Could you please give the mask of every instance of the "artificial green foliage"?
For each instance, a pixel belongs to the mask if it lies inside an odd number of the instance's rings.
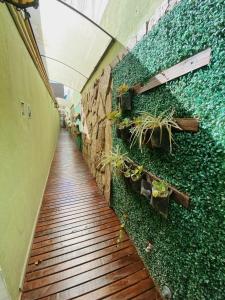
[[[113,80],[114,84],[113,101],[115,107],[117,89],[124,81],[130,86],[139,82],[145,82],[160,71],[169,67],[209,47],[213,50],[210,65],[197,70],[141,95],[133,97],[132,104],[133,110],[124,117],[134,118],[142,110],[153,114],[162,112],[169,109],[175,109],[175,117],[200,117],[200,129],[198,133],[174,133],[173,153],[164,152],[159,149],[151,150],[144,148],[142,154],[137,146],[132,148],[117,137],[113,128],[113,145],[119,144],[123,152],[127,152],[129,157],[148,170],[190,195],[191,199],[190,209],[185,209],[173,201],[170,205],[169,216],[167,220],[158,215],[150,206],[148,200],[138,195],[127,188],[122,179],[113,180],[112,205],[120,218],[125,210],[129,216],[126,226],[127,231],[133,239],[145,263],[155,280],[161,285],[167,284],[174,292],[174,299],[184,300],[224,300],[225,277],[224,273],[225,267],[225,75],[225,7],[224,0],[183,0],[161,20],[154,28],[113,70]],[[154,246],[150,253],[146,253],[145,249],[150,239]]]

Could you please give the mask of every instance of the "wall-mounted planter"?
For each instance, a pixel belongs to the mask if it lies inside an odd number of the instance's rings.
[[[141,184],[141,195],[142,195],[148,199],[151,200],[152,189],[152,185],[151,184],[148,180],[144,179],[142,179]]]
[[[168,217],[169,205],[170,196],[172,192],[171,190],[169,194],[169,195],[165,197],[153,197],[153,192],[152,194],[153,189],[152,184],[149,179],[142,179],[141,186],[141,195],[142,195],[149,200],[150,203],[153,208],[164,217],[166,218]]]
[[[123,139],[125,141],[129,142],[131,137],[131,133],[130,130],[132,127],[133,126],[130,126],[122,128],[117,127],[116,131],[117,135],[117,137]]]
[[[128,188],[130,188],[134,191],[138,193],[140,193],[141,189],[141,184],[142,178],[138,179],[140,180],[134,181],[130,178],[128,178],[124,177],[125,182]]]
[[[166,127],[165,126],[160,129],[158,126],[158,128],[154,128],[154,130],[150,129],[147,129],[143,140],[143,144],[145,144],[151,149],[162,149],[166,151],[172,150],[171,149],[172,145],[172,141],[170,135],[170,134]],[[199,128],[199,120],[196,118],[175,118],[174,120],[176,123],[180,128],[171,127],[171,134],[175,133],[176,132],[190,132],[194,133],[198,132]]]
[[[132,161],[126,161],[126,164],[130,170],[133,170],[130,172],[127,173],[129,174],[126,174],[127,172],[124,173],[124,179],[127,187],[140,194],[141,192],[141,188],[142,180],[145,179],[146,181],[146,175],[144,171],[143,173],[143,167],[141,166],[134,165]],[[137,173],[134,172],[137,171]]]
[[[133,91],[129,90],[127,92],[121,95],[117,96],[117,103],[123,113],[129,111],[133,110],[132,109],[132,92]]]
[[[162,216],[166,218],[168,217],[169,203],[169,196],[165,197],[152,197],[151,202],[150,202],[153,208],[159,212]]]
[[[152,149],[160,148],[167,151],[168,150],[170,149],[170,142],[168,130],[165,128],[159,129],[161,128],[156,128],[152,131],[153,130],[148,130],[145,139],[145,141],[149,148]]]

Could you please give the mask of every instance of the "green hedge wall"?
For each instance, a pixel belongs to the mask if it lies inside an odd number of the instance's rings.
[[[191,198],[191,205],[189,211],[172,201],[170,207],[169,219],[165,220],[151,208],[147,200],[126,188],[122,178],[113,178],[112,204],[119,217],[123,220],[123,215],[128,213],[129,219],[126,224],[126,230],[134,241],[150,273],[160,285],[168,285],[174,293],[174,299],[225,299],[225,293],[225,176],[225,5],[224,0],[183,0],[154,27],[154,29],[113,69],[114,95],[114,108],[115,104],[116,90],[121,83],[125,82],[131,85],[148,80],[151,76],[209,47],[212,47],[212,57],[210,65],[183,76],[151,91],[133,98],[133,109],[131,116],[136,115],[138,111],[161,112],[167,109],[175,109],[177,117],[196,116],[200,118],[200,129],[197,134],[185,133],[175,133],[175,144],[172,155],[161,151],[151,151],[145,148],[142,154],[137,147],[131,148],[115,136],[115,127],[113,133],[113,142],[114,146],[118,144],[135,161],[162,178],[174,185],[180,190],[189,194]],[[148,240],[152,240],[154,247],[151,253],[146,253],[145,248]]]

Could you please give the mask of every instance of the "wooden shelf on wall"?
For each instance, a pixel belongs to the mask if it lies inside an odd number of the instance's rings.
[[[190,204],[190,199],[189,195],[184,193],[180,191],[175,187],[171,185],[169,185],[169,187],[172,191],[171,199],[172,199],[177,202],[177,203],[182,205],[183,207],[188,208]],[[163,180],[159,177],[158,177],[152,173],[148,171],[144,170],[144,172],[149,180],[152,182],[154,180]],[[130,160],[135,167],[138,166],[135,162],[131,161]]]
[[[178,189],[171,185],[169,185],[169,186],[172,191],[172,196],[171,194],[172,199],[173,199],[178,203],[182,205],[183,207],[188,208],[190,203],[190,197],[186,194],[182,192],[181,193]],[[156,180],[162,180],[162,179],[151,173],[147,171],[144,172],[149,176],[149,177],[151,181]]]
[[[199,119],[197,118],[174,118],[175,121],[182,130],[182,131],[189,132],[194,132],[192,133],[198,132],[199,128]],[[176,130],[174,131],[180,132],[180,130]]]
[[[148,81],[148,83],[143,86],[141,84],[137,84],[132,87],[132,90],[137,94],[141,94],[154,88],[186,74],[209,64],[210,63],[211,55],[211,48],[209,48],[205,50],[187,59],[186,59],[179,63],[159,73],[153,77]]]

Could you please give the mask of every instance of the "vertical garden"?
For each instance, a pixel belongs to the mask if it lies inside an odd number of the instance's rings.
[[[225,281],[224,273],[225,265],[225,9],[224,0],[182,0],[177,6],[162,19],[148,34],[113,70],[113,109],[117,107],[117,91],[120,85],[124,83],[133,86],[138,83],[144,84],[154,75],[206,49],[211,48],[211,59],[209,64],[203,67],[139,95],[133,94],[132,99],[132,109],[122,114],[119,121],[122,122],[124,118],[132,119],[144,112],[154,115],[173,113],[176,118],[199,118],[199,128],[197,132],[173,132],[174,141],[171,154],[168,149],[152,149],[144,144],[141,150],[135,142],[132,147],[128,139],[118,138],[117,123],[113,127],[113,147],[119,145],[122,152],[146,170],[165,181],[190,197],[190,206],[186,208],[174,201],[172,195],[169,203],[168,218],[164,217],[150,205],[150,201],[139,193],[133,191],[121,176],[114,176],[112,187],[112,205],[124,224],[127,231],[134,241],[150,273],[160,285],[168,285],[173,292],[174,299],[224,299],[223,292]],[[153,247],[150,252],[145,251],[150,240]]]

